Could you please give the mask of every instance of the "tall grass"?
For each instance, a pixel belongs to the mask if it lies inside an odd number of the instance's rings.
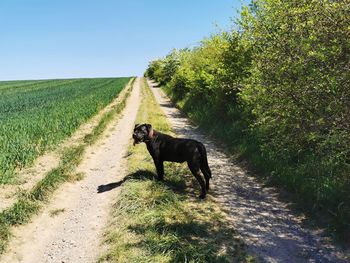
[[[95,114],[115,98],[129,80],[131,78],[102,78],[100,79],[81,79],[30,81],[0,82],[0,184],[13,183],[15,178],[15,170],[20,169],[32,163],[34,159],[48,149],[50,149],[69,136],[84,122]]]

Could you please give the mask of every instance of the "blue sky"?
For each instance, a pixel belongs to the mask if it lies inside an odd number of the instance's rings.
[[[0,80],[90,77],[119,76],[129,76],[142,75],[149,61],[155,58],[166,55],[171,49],[195,46],[203,38],[216,31],[216,25],[221,29],[228,29],[233,26],[232,18],[236,17],[241,4],[241,0],[100,0],[0,0]]]

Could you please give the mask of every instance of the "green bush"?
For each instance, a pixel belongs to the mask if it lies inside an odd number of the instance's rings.
[[[198,47],[171,52],[167,57],[151,62],[145,75],[158,81],[178,104],[195,120],[205,127],[212,127],[211,131],[224,140],[244,157],[248,157],[253,165],[265,173],[274,182],[284,186],[295,193],[302,205],[312,210],[321,209],[333,219],[332,227],[339,233],[349,231],[350,205],[350,116],[350,26],[350,6],[347,1],[291,0],[282,1],[256,0],[242,10],[240,19],[235,23],[237,29],[216,34],[202,41]]]
[[[246,108],[253,113],[254,117],[251,127],[261,138],[260,149],[263,156],[271,163],[277,164],[271,169],[281,182],[297,191],[313,205],[327,206],[335,215],[344,214],[343,209],[349,210],[349,197],[350,120],[350,80],[349,76],[350,46],[349,32],[350,16],[349,18],[350,6],[343,1],[288,1],[255,1],[252,9],[244,9],[241,22],[245,39],[249,39],[254,49],[250,76],[240,94]]]

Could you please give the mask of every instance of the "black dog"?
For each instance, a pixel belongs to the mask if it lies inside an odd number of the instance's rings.
[[[209,190],[209,181],[212,176],[208,164],[206,150],[203,144],[195,140],[189,139],[175,138],[166,134],[161,133],[153,129],[150,124],[136,124],[133,133],[134,145],[145,141],[148,150],[154,161],[157,170],[158,180],[163,180],[164,172],[163,161],[177,162],[181,163],[186,161],[189,168],[198,181],[201,187],[201,193],[200,198],[205,198],[207,190]],[[205,183],[200,174],[200,169],[205,176]]]

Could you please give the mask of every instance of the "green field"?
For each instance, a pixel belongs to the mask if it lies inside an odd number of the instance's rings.
[[[94,79],[77,79],[25,81],[8,81],[0,82],[0,184],[13,183],[15,180],[16,169],[20,169],[33,163],[34,159],[48,149],[53,149],[53,147],[72,134],[80,125],[91,117],[113,100],[119,93],[131,78],[96,78]]]

